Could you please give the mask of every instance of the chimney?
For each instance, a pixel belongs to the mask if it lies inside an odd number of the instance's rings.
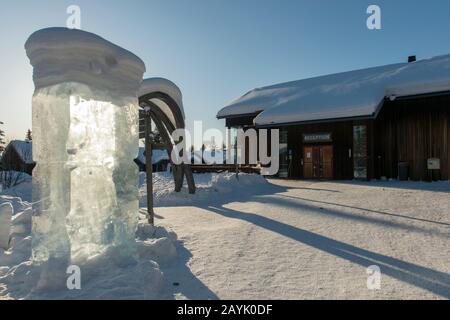
[[[409,56],[408,59],[408,63],[416,62],[416,60],[417,60],[415,55],[411,56]]]

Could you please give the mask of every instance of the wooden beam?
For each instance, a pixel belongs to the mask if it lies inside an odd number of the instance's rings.
[[[149,111],[145,116],[145,148],[146,170],[147,197],[147,207],[148,223],[154,226],[153,190],[153,181],[152,177],[153,173],[152,162],[152,152],[151,123],[151,119]]]

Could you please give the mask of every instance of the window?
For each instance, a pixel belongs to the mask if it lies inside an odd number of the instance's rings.
[[[279,158],[280,163],[279,164],[279,169],[278,176],[281,178],[287,178],[289,175],[289,162],[290,164],[288,149],[288,131],[285,129],[281,129],[280,132],[280,141],[279,145],[280,149]]]
[[[353,128],[353,158],[354,178],[359,179],[367,179],[367,127],[364,125],[354,125]]]

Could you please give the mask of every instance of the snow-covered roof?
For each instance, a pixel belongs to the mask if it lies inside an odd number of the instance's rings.
[[[144,80],[141,85],[138,95],[140,97],[153,93],[163,93],[167,95],[173,99],[177,104],[184,119],[185,117],[181,91],[176,84],[167,79],[163,78],[150,78]],[[176,126],[175,118],[169,107],[166,103],[159,99],[151,99],[151,101],[159,107],[161,111],[165,113],[174,125]]]
[[[12,147],[17,153],[24,163],[29,164],[33,164],[34,162],[32,156],[32,142],[26,141],[16,140],[14,140],[9,143],[8,147]]]
[[[280,124],[341,118],[366,117],[374,117],[386,96],[391,98],[414,95],[450,91],[450,55],[445,55],[410,63],[401,63],[329,75],[291,82],[255,89],[235,100],[218,112],[217,117],[224,118],[242,115],[259,113],[254,120],[256,125]]]
[[[152,164],[156,164],[164,160],[170,160],[168,153],[166,150],[154,149],[152,151]],[[143,164],[145,164],[146,161],[144,153],[145,149],[146,148],[140,147],[137,159]]]

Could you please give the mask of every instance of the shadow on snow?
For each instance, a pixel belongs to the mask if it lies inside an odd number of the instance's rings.
[[[198,207],[232,219],[239,219],[276,233],[332,255],[350,261],[366,268],[375,264],[379,266],[384,274],[403,282],[424,289],[442,297],[450,298],[450,278],[449,274],[364,249],[339,241],[253,213],[242,212],[224,207],[229,202],[256,202],[294,208],[313,212],[317,214],[358,221],[364,223],[380,225],[392,228],[397,228],[427,234],[436,233],[436,230],[422,228],[414,225],[386,220],[350,212],[344,212],[329,208],[320,207],[321,204],[336,206],[341,208],[360,210],[368,214],[375,214],[413,221],[417,221],[446,227],[450,226],[448,223],[412,217],[391,212],[385,212],[322,201],[294,197],[284,194],[291,187],[284,187],[267,183],[267,186],[253,190],[248,195],[233,195],[232,201],[225,201],[228,197],[212,197],[210,201],[203,201],[202,205],[194,204]],[[191,280],[193,286],[200,286],[200,292],[196,293],[193,287],[186,287],[182,290],[186,296],[193,299],[205,297],[204,291],[208,297],[217,298],[209,289],[202,288],[203,284],[193,275]],[[438,235],[448,238],[448,232],[438,232]],[[185,248],[184,257],[189,260],[190,254]],[[438,188],[438,192],[447,192],[442,188]],[[315,190],[313,187],[307,190]],[[174,206],[182,206],[180,203]],[[360,185],[365,183],[356,182]],[[403,186],[404,182],[398,184]],[[324,189],[317,189],[318,192]],[[433,191],[437,191],[435,186]],[[379,182],[376,186],[380,186]]]

